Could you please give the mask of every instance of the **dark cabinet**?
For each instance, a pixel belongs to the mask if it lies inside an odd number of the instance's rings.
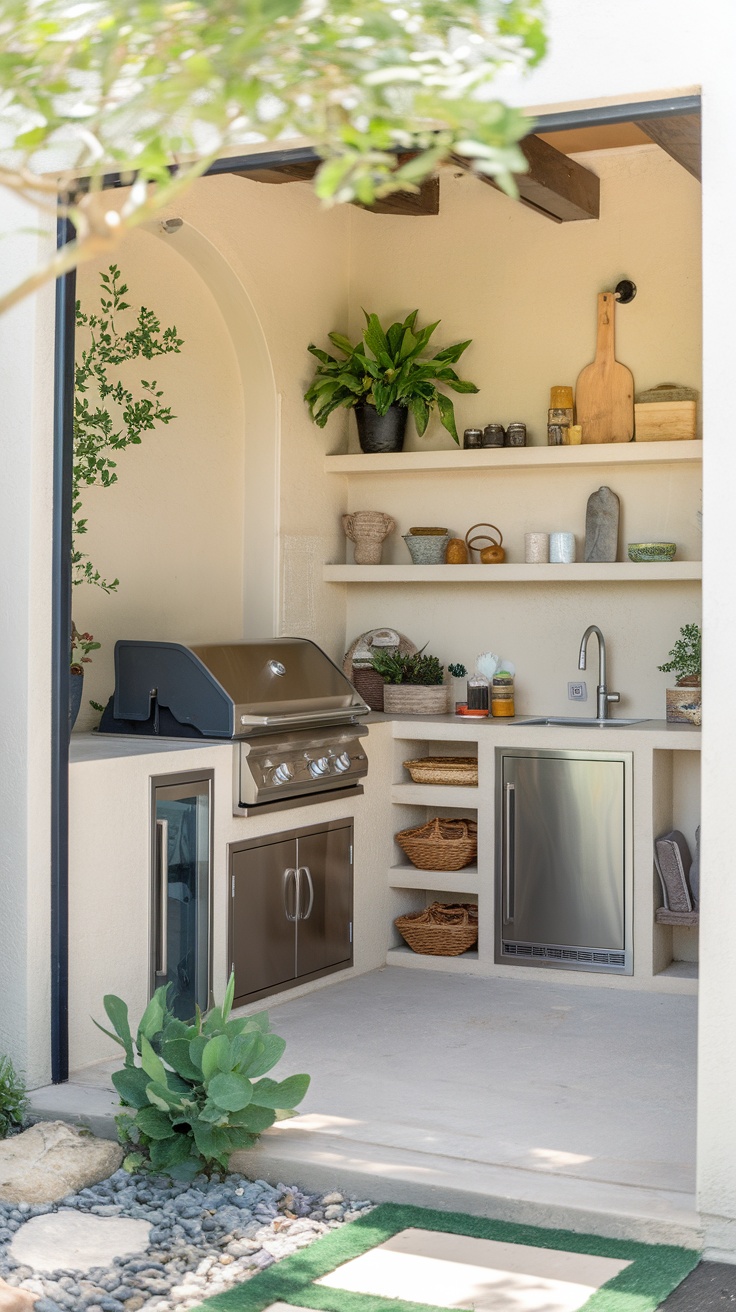
[[[235,976],[235,1001],[249,1001],[352,964],[353,824],[349,819],[237,844],[230,847],[230,907],[229,930],[230,958]]]

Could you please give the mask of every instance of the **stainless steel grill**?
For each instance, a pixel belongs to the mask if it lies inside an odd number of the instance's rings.
[[[370,711],[344,675],[319,647],[305,639],[280,638],[265,642],[185,645],[173,643],[118,641],[115,650],[115,691],[99,725],[101,732],[150,736],[235,740],[235,808],[241,813],[268,805],[294,805],[348,789],[357,790],[358,781],[367,773],[368,761],[360,740],[368,731],[357,722]]]

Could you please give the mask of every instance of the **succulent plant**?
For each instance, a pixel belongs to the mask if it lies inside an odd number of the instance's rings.
[[[425,654],[424,649],[413,654],[403,654],[399,652],[377,651],[373,657],[372,668],[378,672],[387,684],[410,685],[435,686],[442,685],[444,678],[444,667],[437,657]]]

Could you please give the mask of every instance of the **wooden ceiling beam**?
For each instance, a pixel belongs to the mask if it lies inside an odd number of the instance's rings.
[[[531,135],[521,140],[520,145],[529,166],[529,172],[515,176],[521,203],[555,222],[564,222],[597,219],[600,213],[600,180],[594,173],[538,137]],[[453,162],[467,169],[472,168],[468,160],[454,155]],[[477,177],[497,189],[497,185],[491,177],[478,173]]]
[[[426,216],[439,214],[439,178],[431,177],[420,186],[418,192],[396,192],[376,201],[374,205],[364,206],[354,201],[357,207],[379,215]],[[307,160],[281,165],[235,171],[235,175],[264,184],[280,184],[311,181],[319,166],[320,160]],[[410,156],[400,156],[398,162],[403,163]]]
[[[699,181],[702,177],[701,144],[701,113],[674,114],[637,120],[637,126],[654,142]]]

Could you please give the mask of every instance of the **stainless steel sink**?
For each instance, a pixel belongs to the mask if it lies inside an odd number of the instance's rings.
[[[514,724],[520,727],[531,726],[562,726],[603,728],[608,727],[617,728],[647,722],[646,718],[632,719],[623,718],[611,719],[602,719],[587,717],[530,717],[513,721]]]

